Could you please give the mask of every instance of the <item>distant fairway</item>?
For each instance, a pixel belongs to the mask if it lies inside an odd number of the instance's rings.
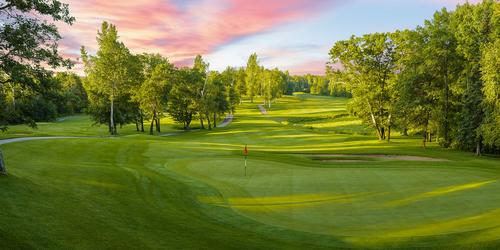
[[[164,137],[136,134],[134,125],[123,128],[123,136],[115,138],[87,138],[29,141],[1,145],[10,177],[0,177],[0,248],[112,249],[121,248],[214,248],[299,249],[322,248],[499,248],[500,242],[500,160],[441,148],[433,144],[422,150],[420,137],[401,137],[395,131],[392,143],[378,142],[371,129],[366,127],[357,119],[346,114],[347,99],[298,95],[283,97],[263,116],[256,103],[245,103],[239,107],[230,126],[210,131],[199,131]],[[41,125],[37,132],[22,126],[16,126],[2,137],[41,136],[99,136],[105,134],[105,127],[92,127],[86,116],[76,116],[53,124]],[[392,159],[368,156],[381,154],[428,157],[440,160],[426,161],[422,158]],[[246,177],[242,150],[246,143],[250,152]],[[173,123],[165,118],[165,132],[176,131]]]

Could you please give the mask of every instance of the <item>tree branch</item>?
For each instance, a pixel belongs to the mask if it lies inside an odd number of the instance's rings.
[[[0,84],[3,84],[1,85],[9,83],[12,81],[9,79],[5,79],[7,80],[0,80]]]
[[[8,8],[12,7],[12,3],[10,3],[5,5],[1,7],[0,6],[0,11]]]

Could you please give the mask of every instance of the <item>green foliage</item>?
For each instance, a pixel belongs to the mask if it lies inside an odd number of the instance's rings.
[[[211,115],[214,117],[212,121],[213,127],[216,127],[217,117],[231,110],[227,98],[226,90],[226,86],[224,82],[224,77],[220,73],[216,72],[210,72],[207,83],[205,96],[204,100],[204,104],[206,108],[207,117]]]
[[[199,89],[197,86],[197,82],[203,81],[203,75],[197,70],[186,68],[181,68],[176,71],[173,81],[173,85],[169,95],[169,102],[167,111],[174,120],[183,124],[183,129],[189,129],[192,121],[199,111],[199,106],[197,102],[197,98],[199,95]]]
[[[209,76],[208,78],[209,63],[204,61],[201,55],[197,55],[194,60],[193,66],[193,70],[198,73],[199,77],[191,79],[195,80],[192,82],[194,94],[191,97],[194,101],[197,107],[197,113],[199,114],[200,124],[204,130],[204,119],[207,119],[209,129],[211,129],[210,111],[210,107],[211,103],[206,104],[210,98],[207,96],[208,90],[208,84]]]
[[[271,103],[276,99],[281,97],[283,93],[285,86],[286,79],[286,75],[278,69],[276,68],[271,70],[264,70],[262,74],[263,74],[262,84],[263,86],[263,93],[264,101],[267,102],[269,108],[271,108]]]
[[[387,33],[376,33],[357,37],[353,36],[348,40],[337,42],[330,52],[331,64],[342,64],[344,68],[342,75],[344,79],[350,83],[350,90],[353,95],[351,106],[352,112],[363,119],[365,123],[369,124],[374,127],[380,140],[385,139],[387,130],[389,140],[390,138],[390,130],[394,122],[394,96],[392,95],[394,87],[393,81],[395,65],[395,53],[394,44]]]
[[[13,0],[7,0],[0,3],[0,17],[2,24],[0,28],[0,92],[4,92],[17,88],[37,96],[35,100],[22,100],[26,103],[29,102],[43,104],[44,97],[39,97],[40,82],[49,80],[53,74],[46,68],[71,67],[71,62],[61,57],[58,53],[57,43],[61,38],[56,26],[50,20],[63,22],[71,25],[75,19],[69,15],[68,5],[56,0],[49,1],[41,0],[27,0],[23,1]],[[2,108],[0,116],[0,127],[5,128],[10,122],[26,122],[34,126],[34,120],[40,120],[40,116],[28,109],[20,109]],[[29,112],[23,114],[25,110]],[[12,119],[12,115],[17,117]],[[24,94],[23,98],[28,97]]]
[[[308,93],[310,92],[309,85],[307,78],[304,76],[290,76],[287,80],[286,85],[286,89],[285,91],[287,95],[291,95],[295,92],[303,92]]]
[[[238,70],[234,68],[230,67],[227,67],[221,74],[222,81],[225,85],[225,90],[227,97],[226,96],[228,108],[229,109],[227,110],[234,114],[237,104],[239,104],[241,100],[241,95],[239,90],[238,89],[239,86],[237,85],[238,79]]]
[[[259,87],[259,75],[261,70],[258,64],[257,54],[255,53],[254,53],[249,57],[245,71],[245,78],[246,94],[249,96],[252,103],[254,98],[258,93]]]
[[[457,8],[453,16],[452,22],[455,36],[457,40],[457,52],[465,59],[461,62],[463,66],[463,70],[459,77],[459,81],[462,85],[463,93],[462,100],[462,109],[459,115],[459,127],[457,133],[456,140],[454,143],[456,147],[468,150],[475,150],[478,155],[481,154],[484,136],[481,132],[480,128],[484,121],[491,121],[492,115],[484,105],[484,81],[481,76],[481,64],[482,58],[486,56],[483,52],[484,48],[491,42],[494,35],[494,31],[499,29],[499,23],[495,23],[493,16],[495,5],[498,10],[499,3],[495,1],[487,0],[477,5],[465,4]]]
[[[169,63],[168,59],[163,57],[158,54],[143,54],[138,57],[142,64],[142,74],[137,75],[138,81],[143,81],[132,92],[132,100],[139,104],[139,111],[137,115],[136,126],[138,131],[140,125],[143,132],[144,116],[149,118],[151,122],[150,129],[150,134],[153,134],[153,127],[156,123],[156,131],[161,132],[160,120],[164,115],[164,110],[168,101],[168,95],[172,85],[172,76],[174,69],[173,65]]]
[[[376,33],[337,42],[329,53],[331,57],[327,73],[335,82],[345,82],[353,96],[350,107],[352,112],[377,129],[379,138],[383,138],[384,128],[397,127],[405,134],[411,129],[421,132],[424,144],[434,138],[444,147],[451,146],[480,154],[484,149],[488,152],[498,152],[498,97],[497,93],[498,77],[498,44],[496,40],[500,31],[499,2],[490,0],[474,5],[467,3],[459,6],[452,13],[444,9],[436,12],[431,20],[426,20],[424,25],[412,30],[397,31],[389,34]],[[336,65],[339,70],[335,70],[332,65]],[[314,87],[311,91],[318,92]]]
[[[171,82],[172,66],[169,64],[158,64],[154,69],[151,74],[141,85],[139,89],[136,94],[137,94],[136,99],[137,97],[141,109],[145,115],[149,115],[151,121],[150,134],[154,133],[153,132],[153,122],[157,123],[157,132],[161,132],[160,127],[159,121],[162,116],[163,118],[163,111],[164,107],[166,107],[168,99],[168,95],[171,88]]]
[[[124,44],[118,41],[118,34],[115,26],[104,21],[97,37],[99,48],[95,56],[89,56],[83,47],[81,51],[83,61],[87,77],[84,85],[89,97],[89,111],[96,123],[107,124],[111,135],[117,134],[116,124],[122,125],[134,121],[136,118],[137,103],[131,102],[130,93],[134,86],[139,84],[138,77],[142,69],[141,64],[138,57],[132,55]]]
[[[56,89],[59,89],[59,92],[62,97],[62,102],[59,106],[58,114],[69,114],[80,113],[84,111],[88,104],[87,96],[80,77],[73,73],[59,72],[54,76],[54,80],[57,84]]]
[[[82,86],[80,77],[73,74],[65,73],[59,73],[54,77],[42,78],[34,82],[37,89],[25,86],[19,83],[7,83],[0,87],[0,102],[3,104],[0,113],[1,118],[0,127],[6,129],[8,124],[28,124],[33,127],[36,127],[36,122],[46,121],[50,121],[60,116],[81,112],[87,107],[87,98]]]
[[[481,70],[482,74],[481,78],[484,83],[482,91],[483,91],[484,95],[483,103],[486,117],[481,127],[481,135],[483,136],[485,144],[495,148],[500,148],[500,66],[500,6],[498,3],[494,9],[494,13],[492,19],[492,26],[496,28],[491,32],[492,40],[484,46],[482,54],[484,55],[481,59]]]
[[[7,121],[9,116],[7,107],[7,103],[6,96],[3,89],[0,89],[0,132],[2,132],[6,131],[7,127]]]
[[[342,76],[342,71],[330,65],[328,65],[326,69],[326,76],[328,84],[328,95],[336,97],[352,97],[352,95],[349,90],[347,84],[344,80]]]
[[[241,103],[243,99],[242,97],[247,94],[246,81],[246,72],[245,68],[242,67],[237,70],[235,84],[235,90],[238,96],[239,96],[240,102]]]

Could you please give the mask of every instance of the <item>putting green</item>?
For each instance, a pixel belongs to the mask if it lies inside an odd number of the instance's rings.
[[[251,161],[245,177],[242,159],[228,159],[220,160],[212,159],[180,164],[173,168],[177,172],[204,182],[220,191],[220,196],[201,196],[198,201],[217,207],[229,207],[241,214],[260,222],[290,229],[316,233],[334,235],[357,244],[380,242],[404,241],[416,237],[456,233],[488,229],[500,226],[500,197],[494,194],[500,193],[500,183],[492,173],[468,169],[461,169],[414,167],[410,165],[400,168],[373,167],[369,165],[352,167],[334,168],[316,168],[259,160]],[[500,235],[491,235],[483,240],[498,240]]]

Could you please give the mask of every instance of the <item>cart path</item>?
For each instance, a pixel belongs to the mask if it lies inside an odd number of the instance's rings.
[[[68,139],[89,138],[110,138],[108,137],[86,136],[44,136],[42,137],[24,137],[5,139],[0,139],[0,145],[11,143],[26,141],[37,140],[41,140],[62,139]],[[227,126],[232,122],[234,117],[233,114],[228,114],[224,120],[223,121],[223,122],[218,125],[217,128],[222,128]],[[164,137],[167,136],[173,136],[181,134],[186,132],[199,131],[199,129],[194,130],[182,131],[170,133],[159,135]]]
[[[267,115],[267,111],[262,104],[259,104],[258,107],[262,115]]]
[[[234,117],[233,114],[228,114],[224,120],[223,121],[223,122],[218,125],[217,128],[222,128],[227,126],[232,122]]]
[[[227,126],[233,121],[234,115],[232,114],[228,114],[226,117],[215,129],[218,128],[222,128]],[[200,131],[200,129],[194,129],[192,130],[187,130],[175,132],[162,134],[160,136],[164,137],[173,136],[181,134],[188,132]]]
[[[61,139],[66,139],[85,138],[101,138],[99,137],[88,137],[68,136],[45,136],[43,137],[22,137],[18,138],[4,139],[0,140],[0,145],[11,143],[25,141],[38,140],[42,140]]]

